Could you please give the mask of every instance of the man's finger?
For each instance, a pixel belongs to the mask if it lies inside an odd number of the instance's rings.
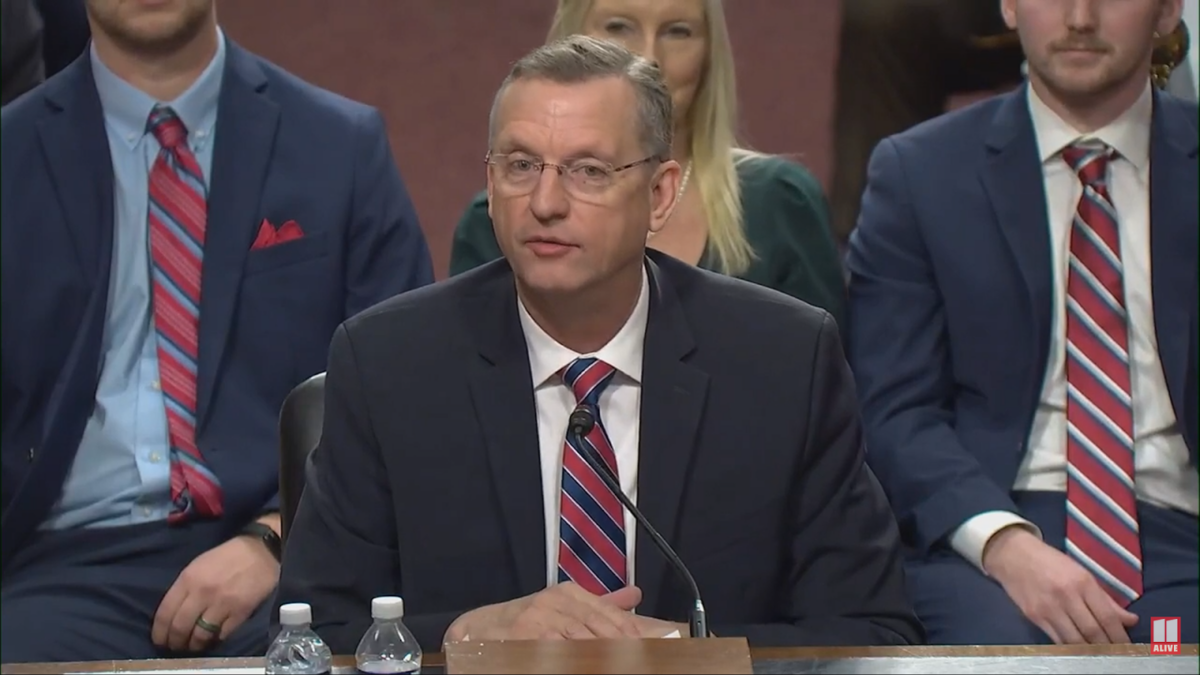
[[[1090,644],[1108,644],[1112,642],[1106,628],[1100,621],[1100,617],[1106,616],[1115,621],[1115,615],[1096,611],[1083,596],[1074,596],[1068,602],[1066,606],[1073,622],[1086,642]]]
[[[1054,607],[1053,614],[1049,619],[1064,644],[1086,644],[1086,641],[1078,628],[1069,606]]]
[[[208,604],[206,599],[196,592],[191,592],[186,597],[171,621],[167,642],[167,648],[173,651],[184,651],[189,645],[194,631],[197,627],[197,621]]]
[[[639,605],[642,599],[642,593],[639,587],[633,586],[628,586],[599,597],[604,601],[614,605],[623,610],[631,611]]]
[[[159,647],[166,647],[172,621],[187,594],[187,590],[182,583],[177,580],[171,587],[161,601],[154,618],[152,626],[152,643]]]
[[[1097,583],[1090,585],[1083,597],[1089,608],[1106,635],[1108,641],[1114,644],[1127,644],[1131,642],[1123,621],[1126,615],[1132,615],[1120,607]]]
[[[603,596],[597,596],[571,583],[563,592],[558,610],[585,624],[598,630],[609,630],[615,628],[620,636],[633,637],[640,637],[639,627],[630,611],[640,601],[641,591],[635,587],[627,587]],[[633,601],[628,610],[623,606]]]
[[[230,614],[220,623],[221,627],[221,632],[218,639],[223,642],[229,638],[233,632],[247,620],[250,616],[244,611],[236,610]]]

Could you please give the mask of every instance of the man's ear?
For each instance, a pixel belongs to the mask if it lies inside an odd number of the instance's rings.
[[[651,214],[649,229],[651,233],[656,233],[664,227],[675,207],[682,178],[682,170],[677,161],[667,160],[658,165],[651,183]]]

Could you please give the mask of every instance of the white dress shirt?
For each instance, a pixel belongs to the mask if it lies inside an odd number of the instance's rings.
[[[577,404],[574,394],[558,375],[559,371],[576,359],[585,356],[595,357],[614,367],[618,373],[599,398],[600,417],[612,443],[616,458],[619,481],[625,494],[636,504],[643,348],[649,308],[649,285],[644,269],[641,292],[633,311],[624,326],[606,345],[593,354],[578,354],[555,341],[537,324],[519,300],[519,316],[526,340],[534,389],[540,453],[546,540],[547,586],[557,584],[562,461],[569,416]],[[623,508],[626,543],[627,583],[633,586],[636,522],[632,515]]]
[[[1200,513],[1200,478],[1195,470],[1188,467],[1188,450],[1176,420],[1158,353],[1151,293],[1149,151],[1153,100],[1149,81],[1142,97],[1118,119],[1087,137],[1102,141],[1117,151],[1109,167],[1110,192],[1117,214],[1127,310],[1130,328],[1129,354],[1133,409],[1136,496],[1140,501],[1193,514]],[[1033,90],[1029,89],[1029,106],[1043,168],[1053,264],[1054,303],[1047,370],[1023,461],[1012,488],[1021,491],[1066,491],[1066,385],[1065,362],[1066,273],[1072,222],[1083,188],[1075,172],[1064,162],[1059,151],[1083,136],[1044,104]],[[982,569],[981,557],[988,540],[1003,527],[1020,524],[1037,533],[1037,528],[1012,512],[993,511],[974,516],[957,529],[949,541],[953,549]]]

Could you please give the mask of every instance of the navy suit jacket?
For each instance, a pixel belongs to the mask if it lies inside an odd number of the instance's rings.
[[[873,154],[858,226],[847,254],[850,276],[849,350],[862,402],[869,461],[887,491],[907,543],[926,553],[970,517],[989,510],[1018,511],[1010,496],[1039,399],[1049,354],[1054,289],[1045,189],[1025,88],[941,117],[881,142]],[[1153,313],[1159,353],[1175,414],[1195,465],[1197,449],[1197,246],[1197,105],[1156,92],[1152,122],[1150,200]]]
[[[925,638],[905,593],[899,533],[882,492],[863,460],[857,403],[836,324],[828,313],[766,288],[702,270],[650,250],[647,265],[650,294],[643,358],[637,504],[689,567],[705,599],[713,633],[745,637],[756,646],[910,644]],[[449,625],[464,611],[532,594],[546,588],[546,550],[534,390],[511,267],[502,258],[439,284],[393,299],[345,323],[332,340],[326,384],[324,436],[308,464],[307,482],[288,539],[276,602],[311,602],[317,629],[337,654],[352,652],[372,619],[364,609],[375,595],[395,593],[405,597],[405,621],[425,650],[438,650]],[[685,621],[692,599],[648,538],[638,536],[634,578],[643,595],[639,611],[664,619]]]
[[[428,249],[392,156],[381,117],[375,110],[311,86],[229,42],[214,149],[202,283],[198,376],[197,443],[225,492],[225,518],[231,532],[278,503],[278,412],[292,387],[325,367],[329,341],[338,325],[356,312],[403,291],[433,281]],[[62,72],[3,109],[0,325],[2,340],[2,556],[6,563],[58,498],[94,402],[103,355],[102,336],[107,306],[114,224],[114,180],[104,121],[87,53]],[[277,226],[294,219],[305,233],[302,238],[252,252],[251,246],[265,218]]]

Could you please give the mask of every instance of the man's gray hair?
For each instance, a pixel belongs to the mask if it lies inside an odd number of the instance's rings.
[[[489,118],[489,148],[494,140],[499,105],[509,85],[516,81],[540,79],[560,84],[578,84],[610,77],[621,77],[633,86],[636,96],[640,139],[649,155],[665,159],[670,157],[673,132],[673,112],[671,96],[656,65],[615,43],[581,35],[573,35],[541,47],[517,61],[497,92]]]

